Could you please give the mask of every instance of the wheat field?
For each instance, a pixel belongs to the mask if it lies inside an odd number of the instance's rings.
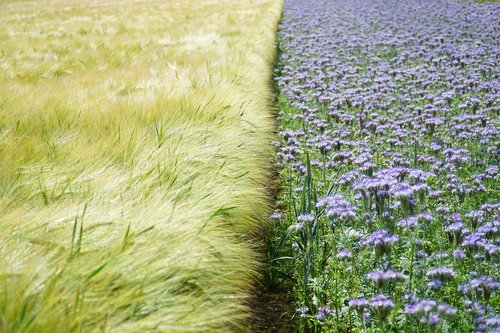
[[[281,0],[84,0],[0,1],[0,332],[205,332],[244,331],[250,312],[247,302],[252,285],[258,277],[259,258],[254,239],[268,210],[268,182],[273,152],[270,143],[274,128],[271,79],[276,29],[282,6]]]

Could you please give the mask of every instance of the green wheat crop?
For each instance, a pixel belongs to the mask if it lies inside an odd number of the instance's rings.
[[[0,332],[125,332],[232,331],[244,329],[243,320],[248,317],[247,301],[250,287],[257,277],[258,258],[253,239],[268,208],[266,189],[272,150],[269,144],[273,129],[271,76],[276,28],[281,9],[281,1],[191,0],[166,1],[94,0],[1,1],[0,6]]]

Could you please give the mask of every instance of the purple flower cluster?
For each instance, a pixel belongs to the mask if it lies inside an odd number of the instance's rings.
[[[417,302],[408,304],[404,310],[405,314],[417,318],[420,325],[427,326],[433,328],[440,324],[443,318],[450,320],[453,320],[457,312],[457,309],[448,305],[444,303],[440,304],[433,300],[422,300]]]
[[[480,299],[489,300],[492,295],[498,290],[500,289],[500,283],[491,277],[487,276],[481,276],[459,286],[458,289],[460,291],[465,295]]]
[[[379,319],[384,320],[388,315],[395,305],[393,301],[383,294],[378,294],[374,296],[369,300],[362,298],[358,298],[349,300],[348,305],[351,308],[357,311],[362,317],[364,313],[363,311],[369,307],[373,308],[375,310],[376,314]]]
[[[456,276],[456,272],[452,269],[447,267],[437,267],[429,270],[426,274],[430,279],[435,279],[444,282],[450,281],[452,279]]]
[[[382,229],[376,231],[369,235],[363,243],[366,246],[370,246],[375,249],[375,253],[379,256],[390,253],[392,247],[400,238],[396,235],[392,235],[388,233],[386,229]]]
[[[318,313],[316,317],[318,320],[323,321],[325,320],[327,316],[333,313],[333,310],[326,306],[325,306],[318,308]]]
[[[389,269],[385,271],[379,270],[370,272],[366,275],[366,279],[374,283],[376,287],[380,289],[384,287],[387,283],[391,281],[400,282],[404,281],[409,277],[393,269]]]
[[[389,315],[390,311],[394,308],[395,304],[393,301],[383,294],[377,294],[370,299],[370,306],[374,308],[379,319],[383,320]]]
[[[319,200],[316,206],[319,207],[326,207],[326,216],[329,217],[333,224],[344,221],[348,221],[354,218],[356,215],[357,210],[356,210],[355,206],[350,203],[342,196],[337,194],[338,195],[329,196],[319,199]]]
[[[285,231],[294,227],[301,233],[286,233],[277,237],[280,246],[288,241],[300,250],[284,274],[297,280],[294,297],[297,304],[309,306],[311,314],[301,328],[313,331],[383,330],[383,325],[392,325],[392,331],[399,331],[405,320],[410,329],[423,328],[433,332],[440,324],[447,325],[446,331],[469,331],[496,328],[494,313],[500,311],[496,297],[500,246],[499,160],[500,152],[500,72],[498,62],[500,55],[500,4],[447,0],[310,0],[287,0],[279,33],[279,55],[275,79],[280,109],[278,116],[280,125],[276,164],[284,188],[279,199]],[[413,295],[409,304],[400,298],[402,294]],[[354,323],[344,313],[358,312]]]

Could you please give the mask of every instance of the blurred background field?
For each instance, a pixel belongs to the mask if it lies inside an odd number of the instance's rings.
[[[271,105],[271,76],[276,28],[281,10],[281,1],[268,0],[98,1],[2,1],[0,8],[0,332],[63,332],[230,331],[245,330],[244,319],[248,317],[247,300],[259,266],[254,238],[263,216],[268,213],[267,180],[273,151],[269,144],[274,126]]]

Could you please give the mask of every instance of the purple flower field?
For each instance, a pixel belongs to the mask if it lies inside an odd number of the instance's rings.
[[[500,143],[499,101],[500,93],[500,4],[439,0],[398,1],[394,0],[363,1],[357,0],[287,0],[279,33],[280,52],[276,72],[279,106],[279,139],[275,143],[278,151],[276,162],[282,189],[273,219],[277,229],[272,246],[273,275],[280,283],[290,287],[296,322],[301,332],[500,332],[500,269],[500,191],[499,187]]]

